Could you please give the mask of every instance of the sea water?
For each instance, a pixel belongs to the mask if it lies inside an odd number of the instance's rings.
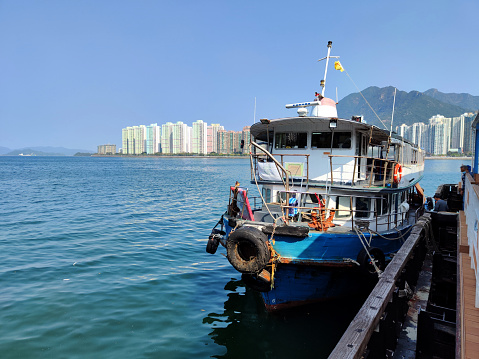
[[[250,184],[249,160],[218,158],[101,158],[79,157],[0,157],[0,358],[251,358],[327,357],[360,306],[364,296],[272,314],[266,313],[257,293],[245,289],[240,276],[229,264],[221,247],[215,255],[206,254],[205,247],[209,233],[224,211],[228,200],[228,188],[237,181],[255,193],[255,186]],[[426,162],[425,176],[421,184],[429,197],[439,184],[460,182],[460,161],[437,160]]]

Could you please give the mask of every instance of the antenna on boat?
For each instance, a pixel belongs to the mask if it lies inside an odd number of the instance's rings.
[[[390,137],[392,133],[393,122],[394,116],[395,104],[396,94],[397,88],[395,88],[393,102],[392,116],[390,130]]]
[[[395,104],[396,94],[397,88],[395,88],[393,100],[392,119],[391,117],[390,133],[388,139],[388,144],[386,154],[386,158],[388,158],[390,148],[392,131],[393,126],[394,112],[395,108]]]
[[[322,88],[322,90],[321,94],[324,98],[325,88],[326,79],[327,75],[327,71],[330,57],[331,58],[339,58],[339,56],[330,56],[331,46],[332,48],[332,41],[328,41],[328,46],[327,44],[328,49],[327,56],[324,58],[318,60],[318,62],[323,60],[326,59],[326,64],[325,69],[324,78],[325,79],[321,80],[320,85]]]

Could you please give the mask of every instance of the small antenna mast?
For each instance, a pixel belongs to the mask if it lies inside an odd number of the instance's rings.
[[[323,60],[326,59],[326,64],[325,69],[324,78],[325,79],[321,80],[320,85],[322,88],[322,90],[321,94],[324,98],[325,88],[326,79],[327,75],[327,71],[330,57],[331,58],[339,58],[339,56],[330,56],[331,46],[332,48],[332,41],[328,41],[328,46],[327,44],[328,49],[327,56],[324,58],[318,60],[318,62]]]
[[[391,140],[392,131],[394,115],[395,104],[396,92],[397,88],[395,88],[394,94],[393,105],[392,116],[390,129],[390,133],[388,139],[388,145],[386,153],[386,160],[388,157],[390,148]]]
[[[327,44],[328,50],[327,56],[326,58],[326,62],[324,78],[322,88],[322,96],[324,97],[325,90],[325,86],[327,73],[328,66],[330,55],[330,53],[332,45],[332,41],[328,41],[328,46]]]
[[[392,133],[393,122],[394,116],[395,104],[396,94],[397,88],[395,88],[394,94],[393,105],[392,116],[390,130],[390,137]]]

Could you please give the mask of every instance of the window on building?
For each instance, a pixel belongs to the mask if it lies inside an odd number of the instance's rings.
[[[279,149],[284,148],[307,148],[307,133],[295,132],[288,132],[284,133],[275,133],[275,148]]]
[[[351,132],[339,132],[336,131],[332,132],[316,132],[312,133],[311,144],[311,148],[340,148],[347,149],[351,148]],[[331,142],[331,138],[333,138],[332,144]]]

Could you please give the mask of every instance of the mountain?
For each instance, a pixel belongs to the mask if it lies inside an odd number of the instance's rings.
[[[396,97],[393,128],[402,124],[411,125],[417,122],[422,122],[427,123],[429,118],[438,114],[448,117],[456,117],[469,111],[464,107],[443,102],[418,91],[407,92],[397,90]],[[361,92],[388,129],[390,129],[394,97],[394,87],[391,86],[382,88],[371,86]],[[354,115],[363,115],[366,122],[384,128],[384,127],[359,93],[353,93],[342,99],[338,104],[338,116],[344,118],[349,118]]]
[[[82,149],[70,149],[62,147],[56,147],[41,146],[37,147],[32,147],[24,148],[13,150],[9,150],[9,152],[3,154],[10,156],[14,156],[18,155],[22,153],[26,155],[32,154],[38,156],[72,156],[79,152],[85,153],[89,152],[94,153],[94,151],[90,151]]]
[[[443,93],[435,89],[430,89],[426,91],[425,90],[424,94],[440,101],[446,103],[459,106],[467,109],[471,111],[477,111],[479,108],[479,96],[473,96],[469,94],[465,93],[459,93],[461,94],[453,93]]]

